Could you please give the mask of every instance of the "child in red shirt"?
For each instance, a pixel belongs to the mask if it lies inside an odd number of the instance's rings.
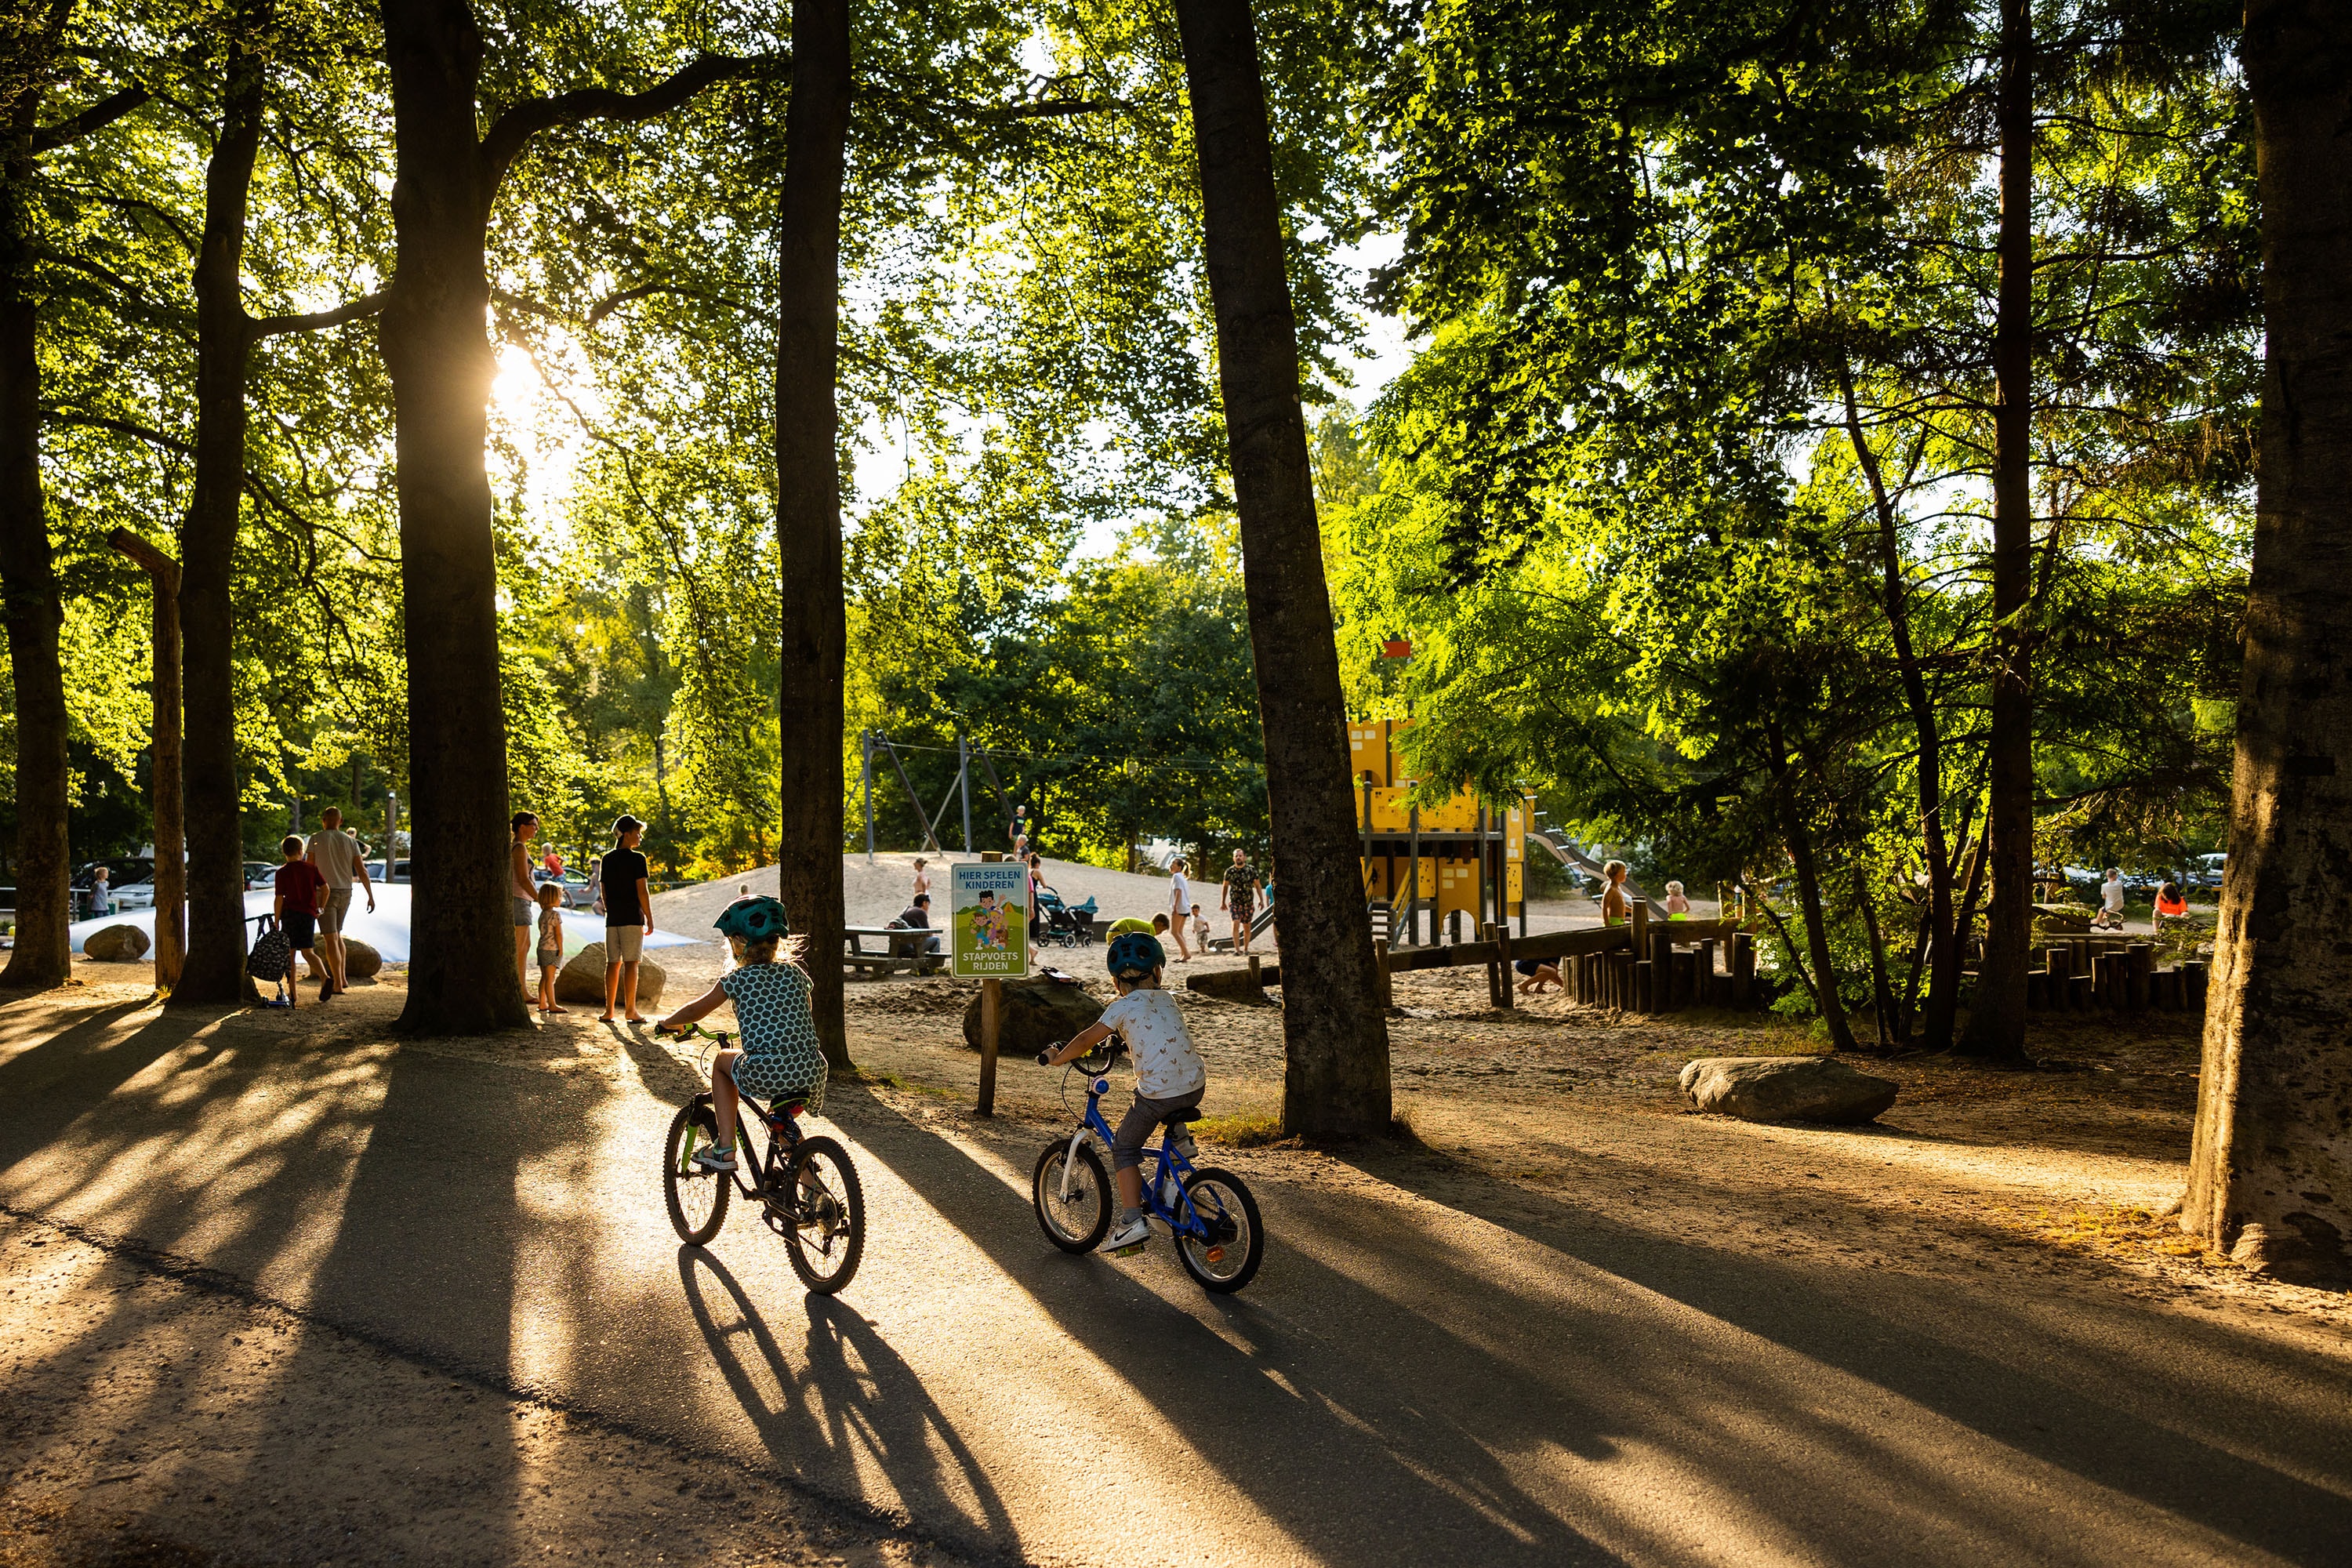
[[[290,1004],[297,994],[293,955],[312,953],[320,900],[327,884],[318,867],[306,859],[303,839],[289,836],[280,843],[285,862],[276,873],[274,911],[287,937],[289,949],[286,978]],[[316,963],[321,973],[320,1003],[332,995],[332,976]]]

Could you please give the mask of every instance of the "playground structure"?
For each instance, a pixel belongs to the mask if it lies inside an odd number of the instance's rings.
[[[1413,720],[1355,720],[1349,724],[1350,770],[1359,790],[1358,815],[1364,889],[1373,910],[1376,932],[1402,946],[1423,946],[1423,916],[1428,916],[1427,939],[1434,943],[1443,925],[1458,942],[1461,917],[1467,915],[1475,932],[1518,920],[1520,936],[1527,936],[1524,862],[1533,795],[1525,794],[1496,811],[1465,788],[1441,805],[1424,809],[1411,799],[1413,784],[1396,742]]]

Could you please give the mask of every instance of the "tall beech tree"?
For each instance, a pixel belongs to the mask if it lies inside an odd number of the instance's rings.
[[[1176,0],[1201,178],[1207,272],[1215,322],[1220,383],[1243,545],[1244,576],[1263,731],[1273,850],[1282,891],[1286,1058],[1283,1126],[1290,1133],[1341,1137],[1386,1131],[1391,1113],[1389,1048],[1362,889],[1346,736],[1347,705],[1339,669],[1300,395],[1300,363],[1255,28],[1248,0]]]
[[[394,400],[405,638],[409,665],[411,819],[415,883],[410,991],[401,1026],[415,1033],[473,1032],[525,1025],[529,1014],[513,973],[506,864],[509,805],[491,495],[485,461],[488,393],[496,364],[485,324],[491,295],[485,258],[488,225],[505,174],[540,132],[590,120],[646,121],[671,111],[706,86],[748,68],[742,59],[706,54],[649,90],[632,95],[600,87],[514,103],[479,132],[483,35],[467,0],[386,0],[381,9],[392,85],[396,155],[393,205],[398,258],[379,328]]]
[[[2251,0],[2242,56],[2252,99],[2260,196],[2266,349],[2255,531],[2246,616],[2229,847],[2182,1226],[2250,1267],[2301,1282],[2342,1284],[2352,1273],[2352,14],[2331,0]]]
[[[2027,972],[2032,931],[2035,775],[2032,687],[2033,628],[2027,624],[2032,598],[2034,285],[2033,251],[2034,42],[2032,0],[2000,0],[2000,79],[1996,109],[1999,142],[1998,292],[1993,331],[1995,396],[1990,573],[1995,649],[1987,737],[1990,893],[1983,955],[1969,1024],[1958,1044],[1974,1055],[2023,1060]]]
[[[0,591],[16,700],[17,747],[15,944],[0,986],[47,989],[70,975],[68,715],[60,644],[63,609],[50,542],[40,466],[41,405],[31,195],[37,156],[97,130],[147,101],[145,89],[131,86],[53,125],[40,123],[62,38],[75,10],[74,0],[13,0],[0,15]]]
[[[189,941],[173,1005],[205,1005],[256,999],[245,965],[245,874],[234,683],[235,624],[232,581],[247,478],[249,374],[254,347],[267,336],[332,327],[382,309],[381,293],[316,313],[253,318],[245,308],[243,274],[251,186],[263,131],[276,0],[245,0],[220,31],[221,71],[220,125],[206,168],[204,222],[194,274],[197,340],[194,476],[184,535],[179,601],[184,653],[185,811],[188,838]]]
[[[844,678],[846,647],[836,395],[839,351],[841,216],[854,78],[847,0],[793,0],[792,85],[778,226],[778,307],[774,396],[778,536],[781,562],[781,792],[780,895],[812,952],[812,1010],[827,1059],[838,1068],[849,1065],[838,963],[845,916],[842,845]]]

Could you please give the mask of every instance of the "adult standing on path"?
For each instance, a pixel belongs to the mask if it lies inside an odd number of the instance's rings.
[[[613,1021],[617,999],[628,1022],[645,1022],[636,1006],[636,992],[644,937],[650,925],[649,868],[638,847],[644,824],[633,816],[624,814],[614,824],[615,847],[606,852],[600,863],[605,906],[605,1005],[600,1021]]]
[[[330,805],[320,814],[321,828],[310,837],[305,857],[324,878],[326,890],[319,915],[319,954],[326,969],[325,982],[335,994],[348,991],[347,957],[343,933],[352,900],[354,878],[366,893],[368,912],[373,914],[376,907],[371,881],[358,840],[343,830],[341,808]]]
[[[1170,909],[1171,928],[1179,948],[1179,963],[1190,962],[1191,954],[1186,932],[1191,917],[1191,904],[1185,860],[1181,856],[1171,859],[1170,866],[1171,884]]]
[[[529,968],[533,930],[538,911],[537,890],[527,845],[539,829],[539,820],[534,813],[518,811],[510,819],[509,876],[516,969],[519,985],[526,994],[531,991]]]
[[[101,918],[111,914],[112,910],[109,868],[101,863],[93,868],[89,907],[89,918]]]
[[[1221,895],[1221,907],[1231,912],[1235,952],[1245,956],[1250,951],[1251,930],[1259,893],[1259,880],[1242,848],[1233,850],[1233,864],[1224,876]]]
[[[930,879],[928,874],[926,858],[918,856],[913,861],[914,880],[909,902],[911,907],[915,902],[927,897],[930,890]]]

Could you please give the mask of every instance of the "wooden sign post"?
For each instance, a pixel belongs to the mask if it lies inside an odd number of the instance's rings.
[[[982,1117],[992,1117],[999,1050],[1003,990],[1003,981],[991,975],[982,979],[981,1001],[981,1071],[977,1111]]]
[[[984,1118],[993,1115],[1003,1004],[1003,980],[1027,974],[1026,868],[1014,861],[986,861],[950,866],[950,950],[954,974],[981,980],[981,1070],[976,1110]]]

